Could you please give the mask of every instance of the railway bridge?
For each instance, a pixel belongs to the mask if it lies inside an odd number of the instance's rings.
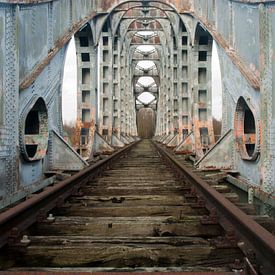
[[[152,139],[155,146],[179,159],[189,158],[198,173],[205,171],[224,178],[234,187],[247,193],[250,201],[257,200],[263,204],[262,214],[274,213],[275,167],[275,1],[259,0],[61,0],[1,0],[0,5],[0,210],[11,209],[44,192],[69,175],[76,175],[107,159],[112,158],[143,139]],[[73,142],[68,141],[63,125],[62,113],[64,70],[67,49],[74,37],[77,60],[77,118]],[[213,126],[213,96],[216,92],[212,88],[212,55],[214,44],[219,58],[222,85],[221,116],[221,133],[216,138]],[[139,143],[141,154],[149,146],[146,140]],[[148,160],[148,154],[144,153],[144,163],[154,163],[155,159]],[[147,168],[140,165],[141,178],[143,171]],[[144,101],[144,94],[150,100]],[[135,163],[130,157],[129,163]],[[114,171],[113,176],[120,177]],[[129,155],[138,156],[137,152]]]

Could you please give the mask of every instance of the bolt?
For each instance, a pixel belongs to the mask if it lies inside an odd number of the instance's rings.
[[[31,241],[30,240],[27,235],[24,235],[20,241],[21,243],[26,245],[30,244]]]
[[[55,216],[54,218],[53,214],[49,214],[47,218],[47,220],[52,222],[55,221]]]

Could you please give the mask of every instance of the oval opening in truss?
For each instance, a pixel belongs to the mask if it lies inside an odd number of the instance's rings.
[[[155,96],[154,97],[151,93],[147,92],[143,92],[142,94],[138,96],[138,100],[144,104],[147,105],[151,103],[156,99]]]
[[[27,114],[24,123],[24,133],[22,133],[23,137],[23,145],[22,143],[23,150],[23,154],[26,160],[31,161],[39,160],[44,158],[46,154],[48,143],[49,136],[48,127],[48,117],[47,106],[42,98],[38,98],[37,100]]]
[[[152,69],[154,66],[155,68],[155,63],[153,61],[147,60],[141,60],[143,61],[139,61],[137,64],[138,67],[140,67],[145,70]]]
[[[136,35],[146,37],[147,36],[151,36],[155,34],[155,32],[153,31],[138,31],[136,34]]]
[[[237,103],[234,122],[235,126],[235,135],[236,143],[242,158],[246,160],[255,160],[259,154],[258,147],[257,131],[254,111],[251,105],[242,97],[240,97]]]
[[[153,46],[151,45],[141,45],[137,47],[137,50],[145,53],[151,52],[157,49]]]
[[[138,84],[140,84],[146,87],[150,86],[155,84],[155,80],[151,77],[145,76],[143,76],[138,79]]]

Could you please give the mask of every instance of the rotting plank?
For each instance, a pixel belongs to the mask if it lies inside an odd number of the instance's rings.
[[[107,217],[105,218],[101,217],[96,219],[89,217],[57,217],[54,223],[55,225],[46,223],[39,224],[35,227],[33,232],[36,235],[63,235],[70,236],[77,235],[102,237],[106,236],[111,237],[121,237],[126,236],[131,237],[144,236],[148,237],[159,236],[190,236],[195,237],[197,236],[212,237],[218,236],[222,234],[222,229],[218,224],[208,225],[203,225],[201,222],[201,216],[183,216],[180,220],[173,217],[134,217],[136,218],[118,217],[115,219],[112,217]]]
[[[144,196],[138,195],[128,195],[126,196],[91,196],[73,197],[70,199],[70,203],[79,203],[84,204],[87,206],[112,206],[118,204],[125,206],[154,205],[159,205],[163,204],[167,205],[176,206],[182,205],[185,201],[184,196],[170,195],[142,195]]]
[[[119,267],[132,266],[136,267],[143,266],[165,266],[169,265],[187,267],[192,265],[201,266],[205,265],[215,267],[234,262],[234,259],[241,256],[240,251],[236,248],[216,248],[212,246],[205,240],[201,238],[178,238],[174,237],[148,238],[124,238],[98,239],[80,237],[78,238],[54,238],[42,236],[33,239],[34,244],[27,247],[22,254],[18,254],[13,259],[22,266],[28,265],[35,266],[41,266],[41,260],[48,266],[56,267],[63,266],[95,266],[110,267],[114,266]]]
[[[165,185],[161,186],[146,186],[142,185],[144,186],[127,186],[123,187],[115,186],[106,187],[103,191],[102,187],[96,186],[87,186],[83,188],[82,189],[82,190],[85,195],[88,195],[101,196],[103,192],[105,196],[116,196],[137,195],[170,195],[172,194],[177,195],[184,194],[185,188],[183,187],[178,187],[180,186],[165,188]]]
[[[73,205],[70,207],[59,207],[55,212],[56,215],[71,216],[78,216],[101,217],[128,217],[151,216],[173,216],[180,219],[184,215],[198,215],[207,214],[207,212],[204,208],[200,209],[192,208],[189,203],[185,203],[180,206],[130,206],[126,207],[122,206],[104,207],[89,207],[85,206]]]

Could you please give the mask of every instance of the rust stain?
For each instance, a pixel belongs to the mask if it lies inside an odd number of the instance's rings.
[[[189,150],[183,150],[179,151],[176,151],[175,154],[187,154],[185,155],[193,154],[193,152]]]
[[[73,26],[65,35],[60,38],[55,42],[55,46],[50,50],[46,58],[39,64],[34,68],[30,75],[29,75],[21,82],[19,87],[21,91],[22,90],[27,89],[34,82],[44,69],[50,62],[54,56],[58,53],[60,49],[64,47],[65,45],[76,32],[86,23],[93,18],[96,14],[97,13],[93,12],[88,16],[87,16],[82,20],[73,25]]]
[[[189,13],[195,18],[203,24],[211,34],[218,43],[225,51],[228,56],[229,56],[233,63],[239,70],[246,79],[254,89],[259,90],[260,90],[260,72],[256,70],[252,70],[242,59],[234,49],[230,47],[226,40],[222,37],[220,33],[218,33],[214,26],[205,19],[203,17],[199,16],[193,11],[190,10]]]
[[[234,49],[230,48],[227,42],[216,30],[213,25],[203,18],[197,15],[192,9],[190,2],[183,3],[179,0],[175,0],[173,3],[177,10],[183,11],[190,14],[195,18],[201,22],[202,22],[218,43],[225,51],[232,61],[238,68],[253,88],[260,90],[260,72],[255,69],[249,67],[241,58]],[[48,54],[48,55],[41,63],[36,66],[29,76],[28,76],[21,82],[20,86],[20,90],[28,88],[42,72],[44,68],[48,65],[50,61],[57,53],[81,27],[96,15],[96,12],[92,12],[89,16],[87,16],[82,20],[75,24],[73,26],[63,37],[56,41],[55,46]],[[106,10],[113,5],[113,1],[101,1],[101,7]],[[21,3],[28,3],[42,2],[40,1],[30,1],[20,1]],[[165,1],[163,2],[171,5],[170,1]],[[18,1],[9,1],[12,3],[17,3]]]

